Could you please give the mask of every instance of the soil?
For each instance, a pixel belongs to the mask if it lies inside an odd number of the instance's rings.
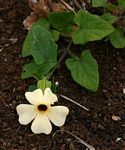
[[[94,93],[90,92],[76,84],[72,79],[69,72],[66,68],[63,62],[60,67],[54,74],[54,80],[59,82],[58,95],[62,94],[72,99],[90,109],[90,112],[82,109],[68,101],[63,99],[59,95],[59,103],[66,106],[70,108],[70,113],[67,118],[64,129],[74,134],[91,145],[97,150],[125,150],[125,94],[123,93],[123,89],[125,86],[125,49],[115,49],[105,40],[97,42],[89,43],[83,47],[78,48],[81,50],[87,48],[91,49],[92,54],[96,59],[99,65],[100,75],[100,86],[98,92]],[[46,135],[42,134],[38,135],[33,134],[30,129],[30,124],[26,126],[20,125],[18,121],[18,116],[16,112],[16,106],[21,103],[26,103],[24,95],[28,88],[28,85],[33,83],[35,79],[26,80],[22,80],[20,76],[21,76],[22,67],[26,59],[21,58],[21,51],[24,39],[27,33],[22,23],[26,16],[30,14],[30,11],[27,0],[11,0],[3,1],[1,0],[0,3],[0,149],[3,150],[83,150],[87,148],[78,142],[75,138],[65,132],[58,132],[60,128],[53,126],[53,130],[50,135]],[[112,120],[112,115],[118,116],[122,117],[120,121],[116,121]]]

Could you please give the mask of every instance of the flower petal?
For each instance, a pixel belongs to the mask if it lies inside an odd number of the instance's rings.
[[[51,132],[52,128],[52,126],[49,119],[46,115],[37,115],[33,122],[31,126],[31,129],[33,133],[38,134],[42,133],[49,134]]]
[[[29,123],[35,118],[36,114],[35,110],[35,106],[27,104],[21,104],[17,106],[16,109],[19,116],[19,120],[20,124],[27,125]]]
[[[48,116],[52,123],[57,126],[62,126],[65,122],[66,118],[67,114],[68,116],[69,110],[67,107],[63,106],[53,106],[55,107],[51,107],[51,111],[49,112]]]
[[[46,88],[44,92],[43,100],[45,103],[54,104],[54,102],[57,102],[58,100],[57,96],[54,94],[52,92],[50,88]]]
[[[26,92],[25,95],[26,98],[31,104],[36,105],[41,104],[43,99],[43,93],[41,89],[36,89],[35,91],[31,92]]]

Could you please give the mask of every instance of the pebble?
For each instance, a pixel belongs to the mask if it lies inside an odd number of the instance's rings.
[[[102,90],[103,93],[107,93],[108,91],[105,89]]]
[[[4,20],[0,19],[0,23],[4,22],[2,21]]]
[[[10,38],[10,40],[11,44],[15,44],[17,42],[18,38]]]
[[[116,140],[116,142],[118,142],[122,140],[122,138],[118,137]]]
[[[4,48],[0,48],[0,52],[2,52]]]
[[[122,119],[118,116],[113,115],[112,118],[112,120],[116,121],[120,121]]]
[[[123,88],[123,94],[125,94],[125,88]]]

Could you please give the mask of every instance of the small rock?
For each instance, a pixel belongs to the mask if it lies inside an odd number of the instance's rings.
[[[118,116],[114,116],[113,114],[112,119],[112,120],[116,121],[120,121],[122,119]]]
[[[102,90],[103,93],[107,93],[108,91],[105,89]]]
[[[15,44],[17,42],[18,38],[10,38],[10,40],[11,44]]]
[[[0,23],[4,22],[2,21],[4,20],[0,19]]]
[[[125,94],[125,88],[123,88],[123,94]]]
[[[116,142],[122,141],[120,140],[123,138],[118,137],[116,140]]]
[[[4,48],[0,48],[0,52],[2,52]]]
[[[112,68],[115,70],[117,70],[117,68],[115,67]]]

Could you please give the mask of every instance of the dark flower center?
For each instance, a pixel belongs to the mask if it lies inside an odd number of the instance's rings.
[[[41,111],[46,111],[47,110],[47,106],[43,104],[39,105],[38,106],[38,110]]]

